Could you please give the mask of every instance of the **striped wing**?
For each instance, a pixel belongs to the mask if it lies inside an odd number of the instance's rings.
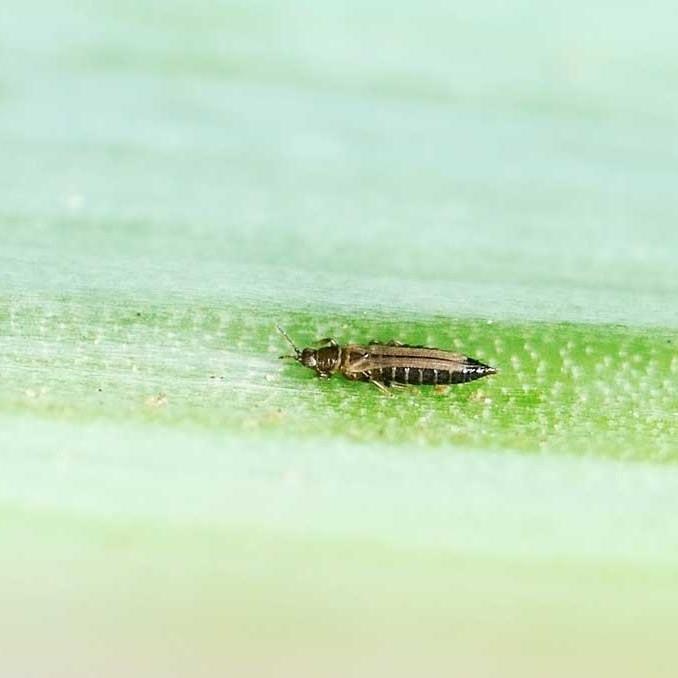
[[[378,344],[352,345],[346,347],[351,359],[345,364],[344,371],[350,373],[369,372],[386,368],[397,367],[408,367],[414,369],[434,369],[442,371],[450,371],[461,370],[466,365],[479,363],[462,354],[433,348],[405,346],[394,346]]]

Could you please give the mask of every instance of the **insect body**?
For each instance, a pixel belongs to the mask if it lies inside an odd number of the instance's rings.
[[[333,339],[329,338],[320,341],[317,348],[297,348],[287,334],[278,326],[280,332],[293,347],[295,354],[289,357],[312,369],[322,378],[328,378],[336,373],[341,373],[347,379],[371,382],[383,390],[394,384],[411,385],[442,385],[463,383],[496,373],[496,369],[479,361],[461,354],[434,348],[404,345],[394,341],[387,343],[371,342],[365,345],[353,344],[341,346]]]

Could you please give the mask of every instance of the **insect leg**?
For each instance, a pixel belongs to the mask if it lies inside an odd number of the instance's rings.
[[[367,379],[367,381],[375,386],[383,393],[390,395],[389,391],[385,384],[379,381],[372,378],[368,372],[362,372],[363,376]]]
[[[369,384],[370,383],[377,387],[381,392],[387,395],[391,395],[388,388],[382,383],[378,381],[374,380],[370,380]]]

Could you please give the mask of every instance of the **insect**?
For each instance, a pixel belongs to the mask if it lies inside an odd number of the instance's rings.
[[[279,358],[292,358],[304,366],[313,369],[320,378],[328,378],[339,372],[347,379],[370,382],[386,393],[391,385],[443,385],[469,382],[496,373],[497,369],[462,354],[434,348],[407,345],[394,341],[384,343],[373,341],[365,345],[355,344],[341,346],[332,338],[323,339],[316,343],[318,348],[307,347],[300,350],[281,327],[277,326],[278,330],[294,349],[294,355],[284,355]]]

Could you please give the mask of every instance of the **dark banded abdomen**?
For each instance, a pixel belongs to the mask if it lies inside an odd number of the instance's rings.
[[[493,368],[473,359],[469,358],[464,364],[451,366],[453,369],[440,369],[417,367],[395,366],[372,369],[368,373],[371,379],[388,385],[394,383],[413,385],[445,385],[469,382],[496,372]]]

